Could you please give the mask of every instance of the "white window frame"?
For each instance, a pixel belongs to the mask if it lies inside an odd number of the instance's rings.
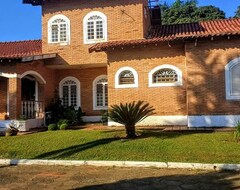
[[[97,77],[96,77],[93,82],[93,110],[107,110],[108,108],[108,106],[97,106],[97,99],[96,95],[97,87],[96,89],[97,85],[96,87],[98,81],[104,79],[108,80],[108,79],[107,75],[101,75]],[[104,104],[106,103],[104,98]]]
[[[77,87],[77,106],[74,108],[77,109],[80,107],[81,107],[81,97],[80,84],[79,80],[76,78],[71,76],[67,76],[69,77],[66,77],[60,81],[59,86],[59,96],[61,100],[63,97],[63,85],[66,81],[71,80],[75,82]]]
[[[149,78],[149,87],[160,87],[181,86],[183,85],[182,75],[182,71],[176,67],[172,65],[168,64],[163,64],[165,65],[158,66],[153,69],[150,71],[148,76]],[[174,70],[177,74],[178,76],[178,80],[177,82],[169,83],[153,83],[153,74],[159,70],[161,70],[162,69],[170,69]]]
[[[84,44],[91,44],[103,42],[107,42],[108,37],[107,36],[107,16],[101,12],[97,11],[93,11],[89,13],[84,17],[83,22],[83,24]],[[88,33],[87,29],[88,31],[87,25],[88,27],[87,23],[89,18],[93,16],[96,16],[94,15],[100,16],[102,18],[103,22],[103,39],[97,39],[89,40],[88,37]]]
[[[59,14],[57,15],[56,15],[50,18],[48,22],[48,43],[53,44],[68,45],[70,44],[70,38],[71,34],[70,27],[70,21],[65,15]],[[59,42],[52,42],[52,22],[56,20],[57,19],[62,19],[66,21],[67,25],[66,29],[67,31],[65,32],[67,32],[66,36],[67,40],[63,42],[60,41],[60,37],[58,41]]]
[[[226,98],[228,100],[239,100],[240,98],[240,94],[233,94],[232,91],[232,74],[231,69],[238,64],[240,64],[240,57],[239,57],[237,58],[236,58],[229,62],[225,67],[225,82]]]
[[[121,68],[116,72],[115,77],[115,88],[138,88],[138,74],[135,69],[134,69],[131,67],[123,67]],[[134,84],[120,84],[120,74],[125,71],[131,71],[133,73],[134,79]]]

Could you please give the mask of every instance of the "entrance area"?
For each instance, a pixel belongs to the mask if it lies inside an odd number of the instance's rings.
[[[40,89],[40,85],[38,81],[34,76],[30,75],[27,75],[23,77],[21,83],[21,94],[22,100],[21,105],[22,103],[21,110],[21,115],[22,119],[34,119],[38,118],[42,116],[44,109],[43,111],[44,106],[43,105],[43,101],[40,101],[39,94]]]

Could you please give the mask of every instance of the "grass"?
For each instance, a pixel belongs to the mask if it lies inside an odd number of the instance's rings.
[[[141,131],[141,137],[133,140],[124,139],[118,137],[124,137],[125,133],[124,131],[108,131],[104,130],[98,131],[70,130],[65,131],[43,132],[24,136],[8,137],[0,137],[0,158],[19,159],[51,159],[74,160],[125,160],[140,161],[183,162],[221,163],[240,163],[240,144],[235,142],[233,132],[201,133],[179,133],[155,131],[148,131],[150,130]]]

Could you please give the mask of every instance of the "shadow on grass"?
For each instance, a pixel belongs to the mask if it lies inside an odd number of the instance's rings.
[[[114,141],[120,140],[120,138],[116,138],[118,137],[114,138],[107,138],[94,141],[83,144],[72,146],[66,148],[53,151],[41,154],[34,158],[35,159],[41,159],[45,158],[52,159],[65,158],[70,156],[76,153],[78,153],[82,151],[96,147],[102,145],[108,144]]]
[[[163,176],[157,177],[153,177],[133,179],[126,179],[111,183],[105,183],[86,186],[72,189],[73,190],[124,190],[131,190],[135,189],[148,190],[158,190],[162,189],[163,190],[168,189],[175,190],[179,189],[183,190],[198,189],[211,190],[209,189],[216,190],[214,189],[221,190],[234,190],[240,188],[239,183],[240,181],[239,172],[208,172],[210,173],[205,173],[189,175],[181,175],[183,174],[175,175]]]

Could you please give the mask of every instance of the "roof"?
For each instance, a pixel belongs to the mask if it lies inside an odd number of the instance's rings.
[[[97,44],[93,46],[88,50],[91,52],[96,51],[105,51],[110,48],[114,48],[126,46],[137,45],[144,45],[148,44],[161,42],[166,41],[180,40],[189,39],[193,39],[211,37],[217,36],[240,35],[240,19],[224,19],[220,20],[205,21],[193,23],[177,24],[172,25],[152,26],[147,37],[148,38],[143,39],[131,40],[115,41]]]
[[[42,41],[40,40],[30,40],[26,41],[8,42],[0,42],[0,58],[6,59],[15,58],[20,58],[37,55],[41,55],[42,53]]]

